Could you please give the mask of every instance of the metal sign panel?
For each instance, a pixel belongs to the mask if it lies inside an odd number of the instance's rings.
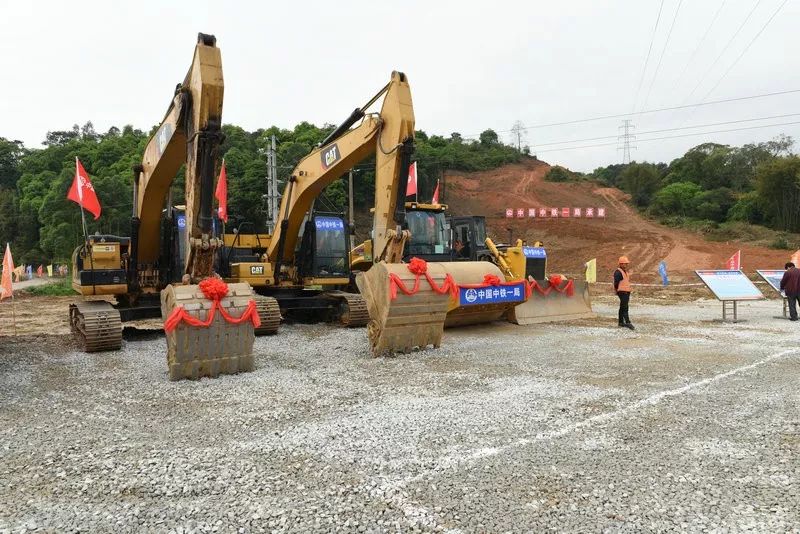
[[[785,294],[780,288],[780,283],[783,276],[786,271],[782,269],[777,270],[756,270],[757,274],[763,279],[778,293],[785,298]]]
[[[547,258],[546,250],[541,247],[536,247],[524,246],[522,250],[525,257],[528,258]]]
[[[520,282],[516,284],[497,286],[488,286],[484,288],[469,288],[459,287],[459,304],[462,306],[504,303],[521,302],[525,300],[525,293],[524,282]]]
[[[760,300],[765,298],[758,288],[756,287],[742,271],[734,270],[696,270],[695,272],[701,280],[714,294],[718,300],[725,301],[752,300]]]
[[[344,230],[344,223],[342,219],[334,217],[326,217],[320,216],[315,218],[315,226],[318,231],[340,231]]]

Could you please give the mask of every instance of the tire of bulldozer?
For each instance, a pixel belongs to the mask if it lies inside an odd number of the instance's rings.
[[[70,323],[71,330],[81,349],[87,353],[117,350],[121,349],[122,339],[122,330],[120,314],[110,303],[102,301],[92,301],[90,302],[79,302],[71,304],[69,309]]]
[[[260,321],[260,326],[254,330],[255,336],[272,335],[277,332],[281,322],[281,312],[278,302],[275,298],[261,295],[255,295],[254,298]]]

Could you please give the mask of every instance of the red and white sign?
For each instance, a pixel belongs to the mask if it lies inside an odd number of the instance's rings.
[[[551,208],[550,211],[550,216],[554,218],[556,218],[559,216],[559,212],[558,208]]]
[[[536,216],[536,208],[529,208],[528,211],[528,217],[531,218],[535,218]]]
[[[573,209],[573,217],[575,217],[580,218],[582,215],[582,209],[578,207],[577,207]]]
[[[585,217],[588,218],[593,218],[594,216],[594,208],[590,207],[588,208],[586,208]]]
[[[542,218],[547,218],[548,214],[548,212],[547,208],[539,208],[539,217]]]
[[[569,218],[570,216],[570,208],[566,207],[565,207],[561,209],[561,217],[564,218]]]
[[[525,216],[525,210],[520,208],[521,209],[517,209],[516,214],[518,218],[524,218]]]
[[[514,216],[514,210],[510,208],[508,208],[505,210],[505,214],[506,218],[513,218]]]
[[[741,250],[739,250],[728,259],[726,263],[726,270],[741,270]]]
[[[606,214],[605,208],[604,207],[601,207],[597,208],[597,217],[600,218],[605,218]]]

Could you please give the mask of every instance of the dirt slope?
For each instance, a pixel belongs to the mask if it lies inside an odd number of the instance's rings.
[[[744,270],[748,272],[758,269],[781,268],[789,256],[788,252],[734,242],[709,242],[698,234],[669,228],[643,218],[629,204],[629,195],[615,188],[600,188],[590,183],[553,183],[543,181],[550,165],[530,158],[518,164],[508,165],[491,171],[471,173],[449,172],[446,177],[446,202],[454,214],[486,215],[490,236],[506,242],[511,228],[514,239],[521,237],[529,242],[541,239],[549,250],[549,270],[577,274],[586,260],[596,257],[598,262],[598,279],[607,279],[621,254],[629,256],[640,281],[657,279],[657,266],[662,259],[666,260],[672,280],[693,279],[693,269],[722,268],[726,260],[738,249],[742,250]],[[505,219],[505,208],[526,208],[534,207],[606,207],[606,220],[581,218],[557,219]]]

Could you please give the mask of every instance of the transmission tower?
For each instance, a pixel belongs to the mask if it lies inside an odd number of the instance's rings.
[[[631,119],[625,119],[619,127],[621,133],[618,137],[618,140],[623,144],[617,149],[623,151],[622,163],[627,164],[631,162],[631,149],[635,149],[638,147],[630,145],[632,141],[635,141],[636,137],[633,133],[635,129]]]

